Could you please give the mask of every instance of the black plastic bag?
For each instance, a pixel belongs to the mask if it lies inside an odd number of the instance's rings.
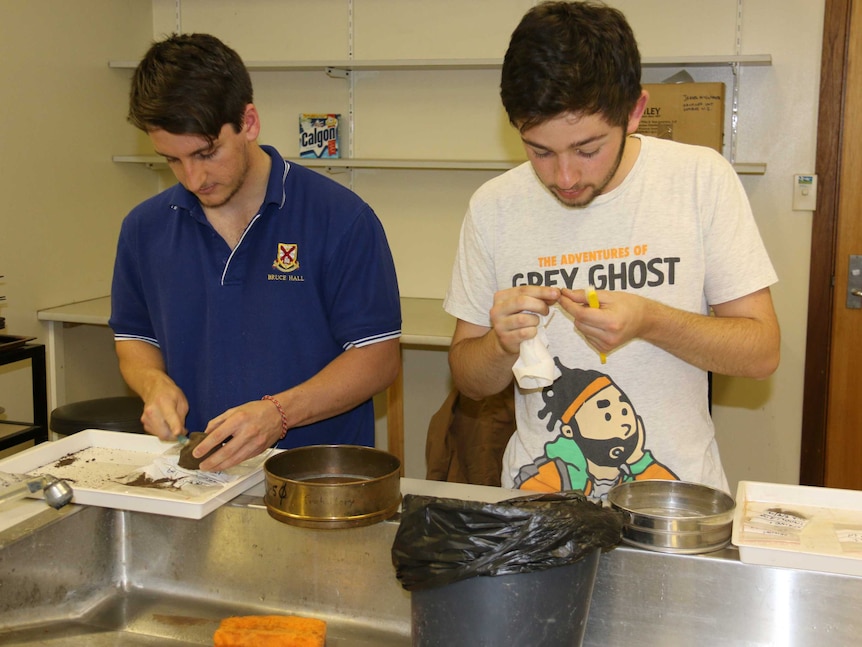
[[[479,575],[490,576],[529,572],[575,563],[598,548],[610,549],[620,543],[623,521],[620,513],[587,500],[580,492],[539,494],[511,499],[494,504],[408,494],[403,499],[401,521],[393,543],[392,558],[397,577],[404,589],[411,591],[441,586]]]

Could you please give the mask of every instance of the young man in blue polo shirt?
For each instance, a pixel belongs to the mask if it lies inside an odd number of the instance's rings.
[[[194,452],[197,457],[225,443],[200,466],[205,470],[223,470],[276,445],[285,448],[314,444],[374,444],[372,396],[390,386],[399,369],[400,303],[394,264],[382,226],[371,208],[351,191],[317,173],[285,162],[275,149],[257,144],[261,126],[248,73],[238,54],[212,35],[174,35],[152,46],[133,74],[129,121],[149,135],[156,152],[164,158],[180,183],[135,207],[123,221],[112,284],[112,324],[122,377],[146,402],[142,420],[147,431],[167,441],[200,429],[209,436]]]

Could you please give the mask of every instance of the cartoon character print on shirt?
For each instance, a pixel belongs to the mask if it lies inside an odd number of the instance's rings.
[[[633,480],[656,479],[680,480],[671,470],[659,462],[645,446],[646,434],[643,421],[626,394],[607,375],[595,370],[571,369],[562,365],[558,357],[554,359],[562,374],[553,384],[543,389],[542,394],[545,405],[537,416],[547,419],[547,429],[558,433],[557,437],[544,445],[544,455],[521,467],[515,481],[515,486],[521,489],[544,492],[579,490],[595,501],[605,498],[610,488],[619,483]]]

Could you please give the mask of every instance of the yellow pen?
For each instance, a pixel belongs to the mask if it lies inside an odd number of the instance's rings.
[[[596,291],[594,285],[590,283],[588,287],[587,293],[587,297],[588,301],[590,307],[598,309],[600,306]],[[606,354],[603,352],[599,352],[601,364],[606,364]]]

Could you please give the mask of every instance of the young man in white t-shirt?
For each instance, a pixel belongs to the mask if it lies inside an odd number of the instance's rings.
[[[772,374],[778,365],[780,334],[768,287],[777,280],[754,221],[746,195],[731,165],[714,150],[635,135],[649,95],[640,86],[640,57],[632,31],[620,11],[589,2],[549,2],[530,9],[514,32],[502,66],[501,97],[510,120],[520,133],[529,161],[483,185],[471,198],[444,308],[458,319],[449,357],[455,385],[466,395],[477,400],[507,388],[525,342],[545,346],[554,369],[545,386],[525,383],[515,385],[517,429],[506,448],[502,469],[502,486],[544,491],[575,489],[600,500],[614,484],[633,479],[666,478],[698,482],[728,490],[709,412],[707,374],[711,372],[762,379]],[[599,307],[589,308],[588,286],[596,287]]]

